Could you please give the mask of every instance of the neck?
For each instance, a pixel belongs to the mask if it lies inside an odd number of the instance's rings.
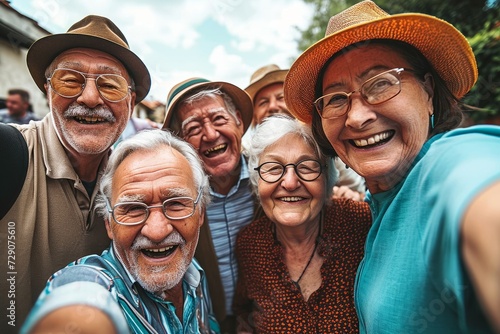
[[[81,180],[88,182],[94,181],[97,177],[98,170],[101,163],[104,157],[109,154],[109,150],[99,154],[82,154],[66,151],[68,157],[72,166],[77,174]]]
[[[227,195],[233,186],[236,185],[240,177],[241,171],[241,167],[239,164],[233,172],[221,177],[217,177],[211,176],[210,179],[210,185],[215,192],[222,195]]]
[[[182,324],[183,320],[183,309],[184,301],[183,297],[182,280],[177,284],[177,285],[170,289],[165,291],[162,295],[163,299],[172,302],[175,308],[177,317]]]
[[[321,213],[313,222],[303,226],[289,227],[276,224],[276,237],[285,248],[286,250],[293,251],[297,251],[301,253],[301,254],[307,249],[313,248],[320,233],[321,225]]]

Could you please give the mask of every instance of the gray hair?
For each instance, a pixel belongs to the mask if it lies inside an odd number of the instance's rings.
[[[259,177],[258,172],[253,169],[258,167],[261,154],[271,145],[275,143],[286,135],[291,134],[297,135],[305,141],[311,148],[316,157],[322,164],[327,166],[324,172],[326,185],[326,198],[330,197],[334,186],[338,178],[338,171],[335,167],[333,159],[324,155],[314,138],[310,128],[306,125],[286,115],[277,114],[267,118],[260,124],[256,128],[252,138],[251,143],[247,151],[248,155],[248,166],[250,178],[254,193],[258,196],[258,185]]]
[[[196,91],[187,97],[178,102],[176,106],[170,122],[170,128],[176,133],[182,135],[181,123],[178,115],[178,111],[181,106],[186,105],[191,105],[197,102],[206,98],[214,99],[219,96],[223,99],[227,111],[235,120],[237,125],[239,125],[239,120],[237,116],[237,110],[235,105],[230,95],[221,90],[221,87],[214,87],[206,88],[206,87],[201,90]]]
[[[154,130],[144,130],[129,138],[120,143],[110,156],[108,164],[103,173],[100,183],[100,192],[96,199],[96,210],[102,217],[106,218],[108,214],[106,206],[106,198],[111,198],[112,192],[112,183],[116,170],[126,157],[135,152],[142,151],[160,151],[164,154],[169,154],[163,150],[165,145],[177,151],[186,158],[191,168],[195,185],[202,193],[200,197],[200,207],[203,211],[210,202],[209,184],[207,175],[204,171],[202,163],[197,153],[190,144],[172,134],[170,131],[166,130],[152,129]]]

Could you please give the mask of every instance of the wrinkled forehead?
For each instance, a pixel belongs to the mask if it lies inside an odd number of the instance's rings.
[[[97,72],[120,74],[129,78],[127,70],[123,63],[113,56],[105,52],[99,50],[87,48],[72,48],[74,49],[65,50],[55,58],[49,67],[52,71],[58,68],[69,68],[85,72],[91,69]]]

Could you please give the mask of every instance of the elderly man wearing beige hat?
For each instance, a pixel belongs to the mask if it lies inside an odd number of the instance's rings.
[[[191,144],[197,151],[210,178],[210,191],[212,199],[206,210],[206,220],[201,229],[199,241],[195,256],[202,266],[206,273],[215,314],[220,324],[222,333],[235,333],[236,326],[231,307],[238,273],[234,249],[237,235],[241,228],[253,221],[262,211],[258,207],[251,190],[246,157],[242,153],[241,141],[243,134],[248,128],[252,120],[252,102],[247,93],[236,86],[226,82],[214,82],[201,78],[190,78],[175,85],[170,91],[167,98],[167,108],[163,128],[171,130]]]
[[[8,311],[1,322],[2,333],[16,332],[45,285],[47,279],[52,273],[84,255],[102,252],[109,244],[104,222],[95,212],[95,199],[98,192],[101,172],[107,163],[111,147],[123,131],[131,114],[134,105],[147,95],[151,82],[148,70],[138,56],[131,51],[125,37],[118,27],[107,18],[91,15],[72,25],[66,33],[50,35],[37,40],[30,48],[27,54],[27,66],[35,82],[41,91],[46,93],[51,111],[43,120],[24,125],[9,126],[4,124],[0,128],[0,150],[4,162],[10,162],[0,174],[3,178],[0,183],[9,189],[7,198],[1,201],[0,216],[1,272],[10,279],[2,279],[0,284],[1,308]],[[9,148],[7,142],[16,144],[16,150]]]
[[[284,99],[283,84],[288,71],[287,69],[280,69],[276,64],[270,64],[257,69],[252,75],[250,79],[250,84],[245,89],[251,98],[253,103],[253,113],[252,124],[243,137],[242,141],[244,147],[250,147],[250,143],[255,127],[261,123],[267,117],[277,114],[285,114],[293,117],[290,113]],[[355,200],[363,200],[365,190],[364,179],[346,166],[339,158],[334,159],[335,166],[338,172],[338,181],[334,187],[333,194],[334,198],[349,198]]]

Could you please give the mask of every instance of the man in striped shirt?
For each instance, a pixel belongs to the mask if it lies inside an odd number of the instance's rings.
[[[255,203],[249,183],[249,176],[246,159],[242,153],[241,139],[252,120],[253,107],[251,99],[246,92],[236,86],[226,82],[214,82],[201,78],[190,78],[175,85],[170,91],[167,98],[167,109],[163,127],[173,131],[192,145],[197,151],[210,178],[211,204],[207,207],[206,216],[208,223],[203,225],[197,250],[195,256],[207,273],[207,277],[215,313],[223,333],[235,333],[236,323],[232,313],[232,303],[238,272],[234,249],[236,237],[241,228],[247,225],[255,218],[254,209]]]
[[[190,145],[165,131],[152,130],[142,132],[122,142],[110,157],[109,163],[102,178],[98,203],[98,211],[104,218],[108,235],[112,240],[111,246],[100,255],[89,255],[69,265],[52,276],[26,321],[20,333],[65,332],[70,328],[81,333],[221,333],[213,314],[204,272],[193,257],[198,240],[206,206],[210,200],[208,179],[197,154]]]

